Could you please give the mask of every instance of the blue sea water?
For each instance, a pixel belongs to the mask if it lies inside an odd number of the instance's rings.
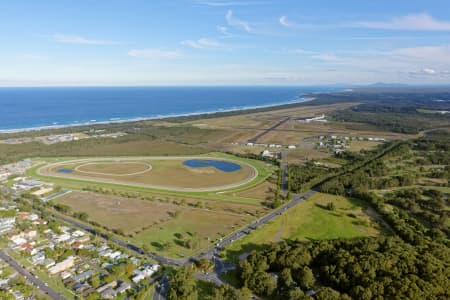
[[[332,88],[316,87],[81,87],[47,88],[41,87],[39,88],[0,88],[0,130],[8,130],[86,124],[113,122],[156,118],[240,109],[274,105],[302,101],[302,96],[306,93],[330,91]]]
[[[214,160],[209,160],[194,159],[190,160],[187,160],[183,162],[184,165],[190,167],[194,168],[198,168],[213,167],[221,171],[226,172],[232,172],[237,171],[241,169],[241,166],[235,163],[226,161]]]

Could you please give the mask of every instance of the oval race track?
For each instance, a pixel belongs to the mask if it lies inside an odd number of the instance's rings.
[[[81,180],[89,182],[108,183],[161,190],[187,192],[203,192],[222,191],[239,187],[251,182],[258,177],[258,172],[256,168],[249,163],[226,158],[204,157],[138,157],[116,158],[94,158],[63,161],[42,166],[37,169],[37,174],[43,176],[58,178]],[[132,182],[117,178],[100,178],[94,176],[110,176],[110,174],[101,172],[94,172],[82,170],[80,172],[80,168],[94,164],[111,162],[116,163],[137,163],[136,161],[142,161],[142,163],[147,165],[147,169],[125,174],[119,174],[113,173],[114,177],[121,177],[125,178],[129,176],[141,175],[147,172],[153,172],[152,165],[143,161],[184,160],[193,160],[191,159],[206,160],[211,160],[224,161],[240,165],[248,168],[248,174],[245,178],[235,182],[213,186],[201,187],[183,187],[167,184],[167,185],[147,183],[140,183]],[[80,164],[73,169],[83,174],[78,174],[65,172],[59,174],[54,170],[59,167],[63,167],[69,164]],[[230,173],[224,172],[224,177]]]

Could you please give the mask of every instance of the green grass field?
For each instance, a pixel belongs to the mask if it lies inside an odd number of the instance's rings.
[[[242,239],[236,242],[226,249],[226,255],[231,258],[235,258],[236,253],[244,252],[259,247],[264,244],[275,242],[285,239],[312,240],[362,237],[363,236],[375,236],[380,234],[379,226],[364,213],[364,205],[360,202],[356,200],[343,197],[319,193],[313,196],[306,201],[297,205],[278,217],[268,224],[252,232]],[[334,211],[327,209],[326,205],[332,201],[336,209]]]
[[[208,249],[214,245],[218,239],[247,224],[255,219],[247,215],[236,215],[204,210],[182,210],[179,216],[171,219],[158,226],[152,226],[151,228],[140,233],[130,239],[137,244],[150,246],[150,249],[165,256],[177,258],[181,257],[187,257]],[[184,245],[183,242],[189,242],[191,246]]]

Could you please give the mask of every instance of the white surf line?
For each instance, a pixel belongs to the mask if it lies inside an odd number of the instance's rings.
[[[136,157],[106,158],[92,158],[82,159],[63,161],[42,166],[37,170],[37,174],[39,175],[57,178],[62,178],[80,180],[101,183],[109,183],[128,186],[149,188],[166,191],[185,192],[212,192],[228,190],[240,187],[255,180],[259,174],[256,168],[246,162],[225,158],[220,158],[204,156],[152,156],[150,157]],[[236,183],[225,185],[212,187],[198,188],[190,188],[144,184],[146,183],[141,184],[111,179],[107,179],[85,176],[79,176],[68,174],[54,174],[48,170],[52,168],[63,165],[81,162],[110,161],[114,162],[115,161],[152,160],[182,160],[184,159],[203,159],[201,160],[209,159],[213,160],[226,161],[243,164],[250,168],[250,174],[247,178]],[[43,173],[44,168],[48,171]]]
[[[77,166],[74,170],[80,173],[87,174],[97,175],[116,176],[123,177],[143,174],[152,170],[152,166],[150,164],[143,162],[133,162],[120,161],[116,162],[112,162],[110,163],[123,164],[138,164],[145,165],[147,168],[145,170],[132,173],[122,174],[118,174],[101,172],[85,171],[79,169],[85,166],[100,164],[109,164],[109,162],[95,162],[87,163]]]

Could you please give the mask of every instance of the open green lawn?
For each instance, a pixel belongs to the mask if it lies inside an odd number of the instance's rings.
[[[313,196],[306,201],[289,210],[268,224],[252,232],[244,238],[236,242],[226,249],[226,253],[231,259],[237,253],[249,250],[267,243],[276,242],[284,239],[313,240],[343,238],[349,238],[367,236],[375,236],[379,234],[379,226],[364,213],[365,208],[361,202],[356,200],[343,197],[320,193]],[[329,210],[325,207],[329,202],[333,202],[335,207],[334,211]]]

